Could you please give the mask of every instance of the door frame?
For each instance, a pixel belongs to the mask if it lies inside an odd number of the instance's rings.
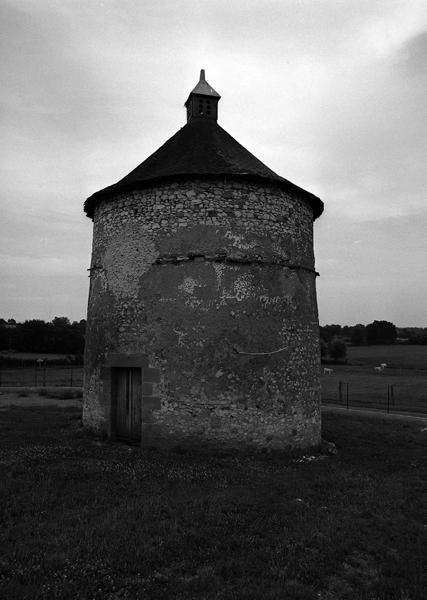
[[[116,425],[115,421],[116,415],[116,409],[113,386],[114,384],[113,370],[116,368],[141,368],[141,380],[143,383],[146,379],[147,371],[149,372],[153,370],[148,368],[148,358],[146,354],[110,353],[106,357],[106,361],[101,369],[100,375],[101,391],[101,402],[105,409],[106,427],[106,433],[108,438],[114,441],[117,439],[116,434]],[[143,403],[143,398],[141,398],[141,408]]]
[[[112,393],[111,414],[111,427],[115,439],[119,439],[122,441],[132,444],[140,441],[141,435],[142,411],[142,385],[143,369],[138,367],[117,367],[111,367],[111,389]],[[126,418],[125,431],[118,426],[118,414],[119,394],[120,382],[125,384],[126,408]],[[134,394],[134,376],[139,373],[139,394]],[[136,415],[139,411],[139,426],[134,429],[135,425],[134,421],[135,411],[136,407]],[[125,378],[119,376],[119,369],[125,375]],[[134,408],[134,402],[138,405]],[[119,435],[119,429],[123,430]],[[132,435],[138,432],[136,437]]]

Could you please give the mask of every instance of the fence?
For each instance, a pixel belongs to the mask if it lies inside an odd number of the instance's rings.
[[[413,412],[427,414],[427,375],[415,376],[388,377],[388,381],[379,376],[349,375],[338,380],[335,376],[324,376],[322,382],[322,402],[335,404],[349,408],[370,408],[382,410],[389,412]],[[50,365],[46,363],[42,364],[15,366],[7,366],[0,362],[0,386],[7,387],[29,386],[40,387],[52,386],[81,387],[83,383],[83,367],[79,365]]]
[[[0,386],[8,387],[29,386],[42,387],[53,386],[81,387],[83,384],[83,367],[78,365],[51,365],[47,364],[30,366],[25,365],[13,367],[0,364]]]
[[[388,413],[393,412],[411,412],[427,414],[427,382],[422,378],[413,377],[413,380],[404,381],[397,383],[371,381],[370,387],[362,378],[349,380],[322,381],[322,401],[326,403],[335,404],[349,408],[364,408],[382,410]]]

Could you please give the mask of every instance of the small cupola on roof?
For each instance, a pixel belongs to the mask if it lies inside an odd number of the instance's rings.
[[[218,103],[220,96],[208,83],[205,78],[205,72],[203,68],[200,73],[200,80],[190,94],[185,104],[187,111],[187,122],[195,118],[200,119],[208,119],[217,121],[218,115]]]

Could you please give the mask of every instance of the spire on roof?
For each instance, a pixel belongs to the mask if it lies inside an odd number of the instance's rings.
[[[187,121],[189,121],[193,118],[200,118],[217,120],[217,107],[220,96],[208,83],[205,78],[205,70],[201,68],[200,75],[200,80],[190,94],[185,104],[187,111]]]

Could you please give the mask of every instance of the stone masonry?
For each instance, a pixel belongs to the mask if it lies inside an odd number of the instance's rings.
[[[90,428],[111,435],[111,410],[110,367],[131,364],[142,368],[142,445],[164,446],[206,444],[279,448],[304,448],[320,443],[320,366],[313,244],[313,208],[303,196],[286,190],[278,183],[247,177],[177,177],[146,183],[136,189],[110,195],[95,206],[85,365],[84,424]]]

